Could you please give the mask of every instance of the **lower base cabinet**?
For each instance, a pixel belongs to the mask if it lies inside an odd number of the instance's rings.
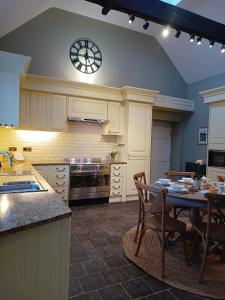
[[[149,170],[150,160],[148,160],[144,158],[131,158],[133,159],[128,159],[127,166],[127,188],[126,193],[128,196],[131,195],[136,195],[137,193],[133,178],[133,175],[140,172],[145,172],[147,182],[149,182]]]
[[[9,300],[15,299],[20,300],[68,300],[69,267],[70,233],[71,218],[69,217],[35,227],[19,231],[0,238],[0,288],[1,294],[0,299]]]

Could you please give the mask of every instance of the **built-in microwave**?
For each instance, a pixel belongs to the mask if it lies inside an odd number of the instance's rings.
[[[224,167],[225,169],[225,151],[215,150],[209,150],[208,157],[208,166],[211,167]]]

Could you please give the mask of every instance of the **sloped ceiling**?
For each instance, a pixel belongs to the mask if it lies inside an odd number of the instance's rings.
[[[152,35],[157,39],[168,55],[184,79],[189,84],[207,78],[211,76],[225,72],[225,54],[220,54],[220,49],[221,45],[215,45],[211,50],[208,46],[208,41],[204,41],[201,46],[197,46],[196,43],[190,44],[188,35],[183,33],[178,40],[174,37],[175,31],[171,29],[171,34],[166,40],[161,37],[162,26],[156,24],[152,24],[147,31],[142,30],[143,20],[137,20],[131,25],[128,24],[126,15],[118,12],[112,11],[106,16],[102,16],[100,7],[83,0],[7,0],[1,0],[0,5],[0,37],[10,32],[47,9],[53,7],[55,7],[63,9],[106,22],[114,24],[147,34]],[[225,24],[225,0],[219,0],[213,1],[211,0],[182,0],[179,4],[180,7],[214,20]]]

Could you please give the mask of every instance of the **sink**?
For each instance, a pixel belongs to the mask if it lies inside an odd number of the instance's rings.
[[[18,193],[35,192],[48,191],[41,184],[37,178],[33,175],[32,174],[24,175],[23,174],[19,175],[15,175],[0,175],[0,194],[11,193]]]

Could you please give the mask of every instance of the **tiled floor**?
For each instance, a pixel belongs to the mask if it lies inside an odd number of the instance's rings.
[[[173,300],[177,299],[186,300],[203,300],[204,298],[172,288],[153,278],[137,267],[126,258],[123,252],[122,245],[122,239],[126,231],[137,223],[138,202],[134,202],[111,204],[102,204],[89,206],[73,207],[71,234],[70,280],[69,295],[69,300],[120,300],[135,299],[164,300]]]

